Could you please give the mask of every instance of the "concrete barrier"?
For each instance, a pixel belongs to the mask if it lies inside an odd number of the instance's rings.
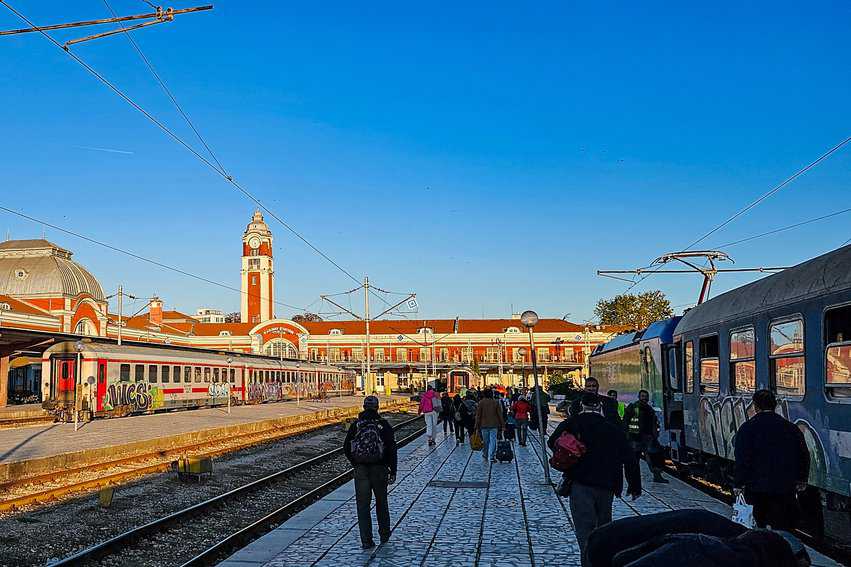
[[[30,477],[82,467],[93,464],[135,457],[158,451],[166,451],[189,445],[218,440],[225,437],[267,432],[274,430],[284,430],[317,422],[339,420],[356,416],[362,409],[359,405],[346,408],[331,408],[315,412],[220,427],[214,427],[180,434],[149,439],[123,444],[107,446],[33,459],[0,464],[0,482],[16,481]],[[407,399],[394,399],[382,403],[382,411],[386,412],[401,409],[410,405]]]

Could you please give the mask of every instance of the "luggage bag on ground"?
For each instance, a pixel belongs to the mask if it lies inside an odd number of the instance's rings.
[[[511,462],[514,456],[511,442],[507,440],[502,440],[497,442],[496,454],[495,455],[496,459],[501,462]]]

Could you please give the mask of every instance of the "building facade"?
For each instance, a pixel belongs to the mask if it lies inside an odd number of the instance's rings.
[[[0,335],[3,327],[117,339],[120,334],[123,341],[262,354],[276,357],[328,362],[357,372],[363,386],[396,389],[421,388],[429,381],[448,380],[452,372],[461,372],[470,385],[498,384],[519,386],[530,384],[532,355],[529,337],[518,316],[501,319],[380,320],[371,322],[368,341],[363,321],[299,321],[275,318],[273,293],[275,272],[273,263],[272,234],[259,211],[254,214],[242,237],[241,296],[241,322],[226,323],[220,310],[199,309],[195,316],[166,308],[162,298],[152,297],[145,312],[129,317],[109,312],[107,300],[97,279],[81,265],[71,260],[72,252],[42,239],[0,242]],[[582,374],[591,351],[621,329],[577,324],[558,319],[542,319],[534,329],[535,353],[543,382],[556,373]],[[11,353],[13,360],[26,353]],[[372,374],[366,377],[367,361]]]

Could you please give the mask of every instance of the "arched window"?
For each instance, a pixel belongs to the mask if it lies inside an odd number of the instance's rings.
[[[75,327],[74,333],[79,335],[92,336],[97,335],[96,330],[94,324],[88,318],[80,319]]]
[[[264,353],[270,356],[288,358],[298,358],[298,350],[289,341],[278,339],[273,339],[264,345]]]

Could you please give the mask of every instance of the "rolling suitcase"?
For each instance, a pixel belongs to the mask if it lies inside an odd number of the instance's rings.
[[[507,440],[502,440],[497,442],[496,454],[495,455],[496,459],[500,462],[511,462],[514,456],[511,442]]]

